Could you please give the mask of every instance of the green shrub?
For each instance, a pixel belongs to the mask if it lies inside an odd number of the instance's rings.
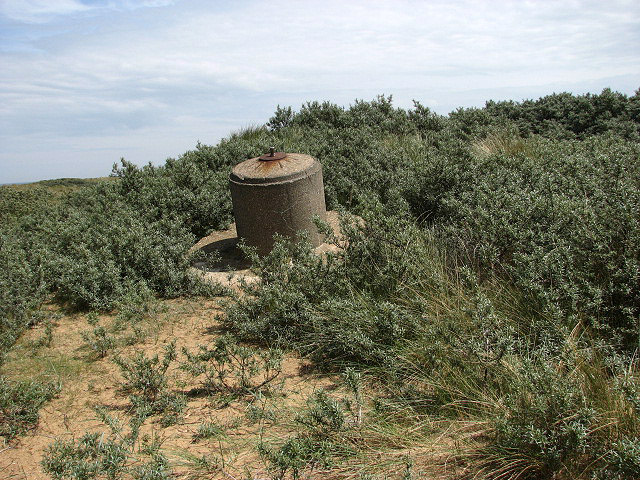
[[[105,439],[98,433],[86,433],[77,443],[70,441],[57,441],[50,445],[45,452],[42,462],[43,469],[55,479],[72,479],[87,480],[97,478],[107,478],[115,480],[126,470],[125,464],[128,458],[126,446],[111,438]]]
[[[38,412],[41,406],[55,396],[59,391],[59,385],[34,381],[11,381],[0,375],[0,436],[4,437],[6,442],[36,426],[39,418]]]
[[[532,154],[514,156],[494,155],[466,166],[469,172],[482,172],[482,181],[464,181],[442,197],[439,216],[448,223],[442,227],[458,249],[469,252],[484,266],[504,271],[520,289],[533,297],[541,310],[545,310],[571,328],[578,322],[583,322],[600,332],[605,342],[614,343],[629,351],[637,347],[640,273],[640,224],[635,213],[640,207],[640,174],[636,160],[639,153],[637,146],[612,138],[597,138],[580,143],[531,143]]]
[[[323,391],[319,391],[312,396],[307,402],[307,409],[300,415],[296,417],[296,421],[304,426],[310,436],[322,439],[326,439],[331,437],[345,428],[345,415],[343,409],[338,401],[330,397]]]
[[[52,201],[52,195],[46,189],[38,188],[22,191],[18,191],[12,188],[4,186],[0,186],[0,222],[5,226],[10,224],[19,223],[24,217],[37,214],[42,211],[49,210],[49,205]]]
[[[326,466],[330,465],[330,456],[331,446],[324,442],[319,443],[307,438],[291,437],[285,441],[283,445],[276,449],[272,448],[264,443],[258,444],[258,451],[261,456],[267,465],[268,470],[274,474],[273,478],[279,480],[283,480],[287,472],[291,471],[292,478],[296,480],[300,478],[301,471],[307,468],[311,468],[315,466]]]
[[[327,203],[333,208],[338,205],[359,209],[364,198],[378,198],[389,212],[410,211],[419,220],[446,231],[455,252],[474,264],[502,271],[536,302],[536,309],[546,311],[571,328],[581,319],[600,331],[604,342],[612,342],[628,352],[637,347],[638,290],[638,225],[635,213],[638,209],[637,142],[628,139],[638,137],[638,95],[629,98],[606,89],[599,95],[574,96],[567,94],[550,95],[535,102],[489,102],[485,109],[459,109],[446,119],[435,117],[418,104],[407,114],[394,109],[384,96],[373,102],[358,102],[347,109],[327,103],[308,102],[297,114],[281,108],[276,113],[287,118],[285,123],[274,117],[275,134],[295,138],[294,148],[316,155],[324,164]],[[545,135],[549,141],[530,135]]]
[[[99,321],[96,313],[87,315],[87,320],[90,325],[94,327],[91,331],[82,332],[82,337],[87,345],[95,354],[99,358],[104,358],[110,350],[114,348],[116,342],[114,337],[107,333],[106,329],[98,324]]]
[[[591,434],[597,423],[597,413],[588,403],[582,392],[566,372],[559,372],[549,363],[537,364],[523,364],[514,380],[513,391],[504,397],[505,414],[494,419],[496,435],[495,441],[496,447],[532,460],[527,474],[530,478],[551,477],[553,473],[564,470],[565,466],[575,464],[585,457],[589,449],[593,449]]]
[[[622,437],[618,442],[611,443],[611,448],[603,459],[604,465],[597,471],[596,475],[600,478],[604,479],[608,478],[618,480],[622,480],[626,478],[637,478],[640,474],[640,440],[637,438]]]
[[[44,265],[46,258],[41,246],[35,245],[24,236],[18,227],[12,228],[4,228],[0,225],[0,365],[6,352],[14,343],[25,328],[38,320],[35,311],[44,300],[48,288],[47,273]]]
[[[86,433],[77,442],[72,440],[57,440],[48,446],[44,453],[41,463],[43,470],[55,479],[75,479],[80,480],[133,478],[137,480],[166,480],[173,477],[173,473],[165,456],[159,451],[160,445],[155,442],[149,443],[147,437],[143,438],[136,456],[133,447],[136,439],[122,437],[119,425],[114,424],[112,418],[104,418],[110,423],[111,431],[109,435],[97,433]],[[150,457],[147,461],[142,461],[141,454]]]
[[[523,135],[538,134],[566,138],[576,137],[582,138],[611,131],[615,131],[633,139],[638,139],[638,127],[637,104],[639,100],[638,91],[632,98],[606,88],[599,94],[574,95],[565,92],[546,96],[537,100],[526,100],[520,103],[509,101],[496,102],[492,101],[487,102],[485,109],[493,118],[503,118],[515,123]]]
[[[113,191],[113,185],[104,185],[102,191],[85,191],[73,201],[79,204],[67,208],[63,213],[65,222],[58,226],[56,236],[49,242],[51,253],[50,273],[53,287],[60,299],[80,308],[109,309],[132,290],[144,289],[169,297],[181,294],[209,292],[213,290],[188,273],[190,262],[187,253],[195,239],[180,223],[168,218],[148,221]]]
[[[224,158],[214,158],[217,152],[208,147],[198,145],[196,150],[187,152],[178,159],[168,159],[161,168],[150,165],[140,168],[122,159],[120,168],[115,164],[112,174],[120,180],[109,185],[114,195],[137,212],[138,217],[149,223],[170,220],[188,230],[193,236],[200,237],[215,229],[225,227],[231,219],[230,196],[228,190],[228,172],[221,166],[230,166],[230,162]],[[209,162],[213,163],[218,168],[210,168]]]
[[[637,477],[637,424],[622,412],[637,412],[636,366],[633,359],[639,344],[640,292],[639,166],[640,91],[630,97],[606,90],[598,95],[555,94],[534,101],[489,103],[483,108],[459,109],[443,118],[416,102],[411,110],[395,109],[389,96],[343,108],[332,103],[307,102],[298,112],[280,106],[266,125],[237,132],[214,147],[201,145],[164,165],[139,168],[125,161],[113,169],[113,179],[51,201],[43,191],[22,194],[0,193],[0,354],[7,350],[23,330],[41,317],[33,314],[51,293],[72,308],[106,310],[120,308],[120,324],[135,324],[146,310],[135,298],[222,293],[189,276],[188,248],[202,235],[227,225],[232,216],[226,178],[232,165],[265,152],[268,147],[314,155],[323,163],[327,206],[363,216],[342,222],[343,238],[333,239],[342,249],[323,258],[314,255],[309,244],[280,242],[269,256],[251,259],[262,281],[245,288],[245,295],[227,307],[225,326],[241,338],[271,347],[298,349],[324,369],[371,368],[389,393],[383,400],[448,421],[474,420],[488,427],[482,467],[501,475]],[[143,358],[122,364],[148,373],[153,389],[131,391],[138,426],[152,412],[176,411],[181,398],[168,394],[163,361]],[[252,383],[247,374],[252,356],[231,359],[234,346],[188,354],[190,367],[216,379],[218,366],[226,379],[239,375],[239,385]],[[330,447],[303,435],[263,453],[276,472],[299,472],[302,465],[323,461],[313,453]],[[567,339],[577,330],[586,332],[574,348],[603,358],[596,375],[584,369],[585,362],[567,354]],[[352,405],[343,414],[361,411]]]
[[[123,379],[120,389],[123,393],[129,394],[134,417],[132,421],[140,424],[147,418],[155,414],[163,414],[162,423],[166,426],[176,423],[186,404],[184,396],[173,393],[169,390],[166,372],[172,362],[176,359],[175,342],[165,345],[165,353],[161,360],[157,354],[150,358],[140,352],[132,359],[126,360],[118,356],[114,357],[114,362],[120,369]]]
[[[125,161],[113,169],[114,181],[97,183],[60,200],[60,208],[48,206],[47,193],[6,193],[0,200],[0,213],[20,225],[3,239],[0,255],[8,265],[5,291],[14,292],[1,302],[0,309],[12,309],[0,331],[9,346],[28,321],[19,313],[37,307],[49,290],[76,308],[110,309],[128,292],[142,288],[163,296],[202,293],[207,289],[185,273],[188,263],[184,255],[197,237],[227,225],[232,215],[226,179],[230,166],[263,152],[270,146],[314,155],[323,163],[328,207],[346,206],[356,211],[373,198],[381,201],[387,213],[412,213],[416,220],[448,230],[458,248],[484,265],[504,267],[522,289],[533,291],[540,306],[571,322],[581,315],[604,335],[627,349],[634,345],[633,318],[637,318],[637,235],[632,213],[637,210],[635,162],[639,119],[638,94],[630,97],[606,90],[599,95],[575,96],[560,94],[523,102],[489,102],[484,109],[460,109],[443,118],[418,103],[409,111],[393,107],[390,97],[381,96],[371,102],[357,101],[346,109],[329,103],[310,102],[294,113],[291,108],[278,108],[268,128],[258,127],[234,134],[215,147],[201,145],[160,167],[137,167]],[[619,135],[619,140],[591,139],[595,135]],[[534,135],[545,135],[550,143],[539,142]]]
[[[343,404],[349,404],[346,398],[335,399],[331,397],[324,391],[318,391],[309,397],[302,412],[295,417],[295,421],[298,427],[298,431],[296,435],[289,437],[283,443],[276,447],[269,445],[262,441],[258,444],[258,452],[267,465],[268,470],[274,474],[274,478],[283,479],[289,470],[294,478],[299,478],[303,470],[312,469],[318,466],[328,467],[338,459],[353,455],[355,451],[352,447],[353,440],[354,426],[360,426],[359,418],[350,416],[350,413],[343,408]]]
[[[279,242],[269,256],[254,259],[254,267],[263,281],[247,287],[247,294],[228,307],[227,326],[248,340],[288,345],[310,355],[323,368],[335,368],[354,363],[362,367],[383,367],[375,370],[388,389],[392,400],[407,405],[413,410],[449,420],[476,421],[491,425],[478,468],[511,477],[551,478],[562,473],[577,476],[584,470],[594,474],[629,475],[635,467],[630,458],[637,429],[633,411],[634,383],[631,377],[616,387],[620,375],[608,369],[588,366],[588,355],[612,354],[582,338],[572,341],[571,332],[550,314],[536,309],[531,294],[523,294],[499,280],[503,273],[478,275],[447,260],[437,246],[438,239],[396,217],[385,217],[376,210],[364,214],[364,221],[343,222],[342,251],[323,259],[312,254],[309,246],[303,243]],[[340,430],[345,411],[328,397],[312,406],[300,422],[306,429],[306,437],[295,437],[280,450],[263,447],[263,456],[282,471],[313,461],[304,448],[315,435],[327,440]],[[612,458],[628,470],[611,470]],[[585,349],[573,355],[571,348]]]
[[[213,348],[209,348],[201,345],[196,353],[190,353],[186,348],[182,349],[187,361],[179,367],[196,377],[202,376],[202,388],[210,394],[223,393],[234,395],[242,395],[247,394],[256,395],[268,390],[281,373],[282,352],[277,349],[260,350],[245,346],[239,345],[234,337],[230,335],[223,335],[215,340]]]
[[[253,267],[262,278],[261,282],[246,287],[248,294],[229,306],[224,324],[246,340],[299,349],[303,353],[310,354],[320,364],[327,366],[333,361],[354,362],[370,365],[383,364],[396,344],[414,336],[419,321],[415,314],[391,299],[412,282],[420,269],[430,267],[412,262],[429,246],[424,243],[418,230],[402,219],[382,217],[372,214],[362,224],[355,220],[343,222],[346,249],[337,254],[330,254],[324,259],[314,254],[309,243],[279,241],[270,254],[262,258],[254,258]],[[410,258],[404,254],[410,245],[416,252],[416,256]]]
[[[132,470],[132,477],[136,480],[168,480],[174,476],[167,459],[164,455],[157,453],[153,455],[151,460],[141,465],[135,466]]]
[[[587,352],[571,351],[554,360],[537,358],[526,360],[512,369],[505,394],[491,419],[494,435],[487,449],[487,458],[497,459],[494,471],[524,478],[551,478],[561,474],[571,478],[634,478],[640,470],[637,454],[638,413],[634,405],[606,374],[597,357],[583,357]],[[520,458],[519,462],[512,462],[513,457]]]

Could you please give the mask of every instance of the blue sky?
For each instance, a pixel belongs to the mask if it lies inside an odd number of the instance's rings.
[[[370,100],[379,94],[393,95],[395,105],[410,108],[413,98],[443,115],[459,106],[482,106],[485,100],[537,98],[554,92],[599,93],[605,86],[630,95],[640,86],[640,4],[637,0],[583,1],[422,1],[412,0],[324,1],[286,0],[254,1],[145,0],[0,0],[0,183],[32,181],[46,178],[104,176],[121,156],[137,164],[160,163],[193,148],[197,141],[210,144],[243,127],[265,123],[278,105],[298,107],[308,100],[328,100],[347,106],[356,99]]]

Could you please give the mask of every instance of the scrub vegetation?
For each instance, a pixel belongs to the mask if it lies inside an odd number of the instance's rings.
[[[640,479],[640,385],[638,363],[640,324],[640,90],[630,97],[607,89],[596,95],[557,94],[525,102],[488,102],[484,108],[459,109],[442,117],[417,102],[409,111],[394,107],[390,97],[355,102],[348,107],[310,101],[297,111],[279,107],[266,124],[232,134],[215,146],[201,145],[162,166],[139,167],[122,160],[107,180],[87,182],[62,181],[25,188],[0,187],[0,363],[25,331],[47,324],[48,338],[33,350],[52,348],[51,306],[76,317],[92,356],[84,362],[116,364],[120,371],[120,390],[128,395],[129,430],[102,407],[97,414],[111,433],[58,440],[45,451],[41,464],[51,478],[170,478],[178,464],[161,451],[161,444],[139,435],[151,417],[165,428],[185,422],[184,409],[202,395],[211,399],[210,418],[202,418],[193,442],[210,445],[209,455],[183,455],[194,478],[229,478],[230,443],[239,430],[256,428],[252,449],[271,478],[470,478],[511,479]],[[241,286],[240,295],[210,285],[189,272],[191,246],[201,237],[233,221],[226,177],[232,166],[271,147],[315,156],[323,165],[327,207],[341,212],[341,235],[320,224],[337,249],[320,258],[306,241],[279,241],[269,255],[261,258],[246,250],[259,281]],[[149,304],[190,297],[203,301],[225,295],[222,314],[209,320],[223,331],[207,344],[190,349],[171,343],[154,353],[121,356],[124,345],[146,341],[137,324],[167,314]],[[36,378],[16,378],[3,369],[0,378],[0,433],[8,444],[38,424],[38,408],[65,387]],[[310,391],[294,410],[283,415],[287,386],[282,362],[285,355],[298,355],[312,372],[335,380],[334,389]],[[225,423],[216,419],[216,408],[234,403],[246,406],[246,418]],[[129,328],[139,333],[127,341],[116,336]]]

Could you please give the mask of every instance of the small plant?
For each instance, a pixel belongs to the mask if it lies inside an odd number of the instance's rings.
[[[35,340],[29,343],[28,345],[34,352],[39,349],[45,347],[50,347],[53,339],[53,334],[54,324],[51,319],[52,318],[48,318],[43,321],[44,326],[44,330],[41,336]]]
[[[137,325],[132,325],[132,332],[128,335],[122,337],[123,344],[128,346],[143,342],[147,336],[147,332],[144,329]]]
[[[186,403],[184,396],[173,393],[168,390],[168,383],[166,373],[171,363],[176,358],[175,341],[165,346],[165,352],[162,360],[156,355],[150,358],[146,357],[141,351],[132,360],[125,360],[116,356],[113,361],[120,369],[124,380],[121,386],[121,391],[128,394],[134,411],[134,416],[140,422],[152,415],[163,413],[162,423],[166,426],[176,422]]]
[[[298,479],[303,469],[313,468],[319,465],[328,467],[336,457],[352,454],[353,450],[348,446],[349,423],[341,404],[346,402],[332,398],[323,391],[318,391],[308,399],[304,411],[295,418],[296,423],[302,428],[297,434],[288,438],[279,448],[274,448],[261,441],[258,445],[258,451],[272,473],[275,479],[283,479],[289,470],[294,479]],[[356,375],[350,372],[351,380],[359,382]]]
[[[162,438],[156,435],[150,435],[146,434],[142,437],[138,452],[151,456],[155,455],[159,453],[162,446],[163,440]]]
[[[274,406],[268,405],[267,400],[261,393],[258,393],[252,403],[247,406],[246,415],[247,419],[253,424],[258,422],[262,423],[267,422],[274,423],[277,419],[279,415],[277,410]]]
[[[211,455],[201,455],[199,456],[186,453],[182,455],[191,469],[195,470],[199,473],[186,478],[193,479],[202,478],[201,474],[211,474],[220,473],[221,467],[221,460],[215,456]]]
[[[22,382],[12,382],[0,375],[0,436],[8,441],[37,425],[39,417],[38,411],[42,405],[55,396],[60,390],[60,386],[52,383],[42,383],[34,381]]]
[[[167,480],[173,476],[167,458],[160,452],[161,442],[155,437],[143,436],[136,455],[134,449],[138,433],[122,436],[122,425],[118,419],[111,416],[102,407],[95,410],[99,418],[110,428],[110,433],[87,433],[76,442],[72,440],[57,440],[47,448],[41,462],[44,471],[57,480],[76,480],[132,478],[136,480]],[[148,461],[141,463],[141,458],[150,457]]]
[[[137,323],[157,312],[160,307],[158,301],[154,298],[153,293],[145,284],[141,284],[127,290],[127,292],[116,304],[118,311],[115,322],[119,326],[124,326]]]
[[[362,421],[363,409],[362,382],[362,373],[356,372],[353,368],[347,367],[343,375],[344,381],[346,386],[349,390],[353,397],[353,402],[349,399],[345,399],[346,408],[354,415],[357,425],[361,425]]]
[[[305,427],[313,437],[325,439],[331,438],[337,433],[344,429],[346,421],[344,412],[338,401],[330,397],[323,391],[318,391],[307,402],[307,408],[304,413],[296,417],[296,421]]]
[[[205,422],[198,427],[198,431],[193,437],[193,441],[196,442],[201,439],[214,439],[217,441],[220,465],[224,470],[225,466],[225,462],[224,451],[222,441],[227,438],[227,431],[226,426],[213,422]]]
[[[107,438],[98,433],[87,433],[76,443],[72,441],[57,440],[46,449],[42,462],[43,470],[56,479],[80,479],[87,480],[97,478],[107,478],[111,480],[118,479],[126,469],[126,463],[128,455],[128,449],[126,445],[112,437]]]
[[[203,439],[217,438],[226,437],[226,428],[222,425],[215,422],[206,422],[199,425],[197,432],[193,437],[193,440],[196,441]]]
[[[326,466],[330,465],[331,449],[331,445],[326,442],[316,442],[311,439],[296,436],[287,439],[281,447],[275,449],[262,442],[257,447],[259,454],[265,462],[269,471],[272,472],[274,480],[280,480],[284,479],[286,474],[290,471],[293,479],[296,480],[300,478],[301,471],[308,468],[312,468],[317,465]]]
[[[187,360],[180,367],[194,376],[201,377],[204,390],[210,394],[221,393],[236,395],[255,395],[260,392],[267,391],[281,373],[282,351],[278,349],[258,350],[250,347],[239,345],[232,335],[224,335],[217,339],[212,348],[200,345],[198,353],[191,353],[186,348],[182,350]]]
[[[42,346],[48,347],[51,345],[53,337],[53,330],[54,324],[50,319],[46,319],[44,323],[44,331],[43,335],[39,340],[39,344]]]
[[[132,477],[136,480],[168,480],[173,477],[173,473],[165,456],[159,453],[155,453],[149,462],[134,467],[131,470]]]
[[[110,350],[114,348],[116,343],[115,337],[107,333],[105,327],[99,325],[99,318],[95,312],[92,312],[87,315],[87,321],[93,328],[93,330],[83,332],[82,337],[88,346],[95,354],[99,358],[104,358]]]
[[[115,357],[113,361],[120,368],[124,381],[120,387],[123,392],[132,394],[142,398],[152,403],[156,400],[160,393],[166,389],[167,383],[166,372],[170,364],[176,358],[175,345],[175,341],[165,346],[165,355],[161,361],[157,355],[151,358],[147,358],[142,352],[138,352],[135,358],[129,361],[125,360],[120,357]]]

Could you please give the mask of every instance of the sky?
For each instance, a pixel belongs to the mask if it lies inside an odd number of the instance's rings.
[[[236,130],[265,123],[279,105],[298,109],[306,101],[327,100],[347,107],[357,99],[372,100],[378,95],[392,95],[396,106],[410,108],[414,99],[442,115],[461,107],[483,106],[486,100],[533,99],[556,92],[599,93],[606,87],[632,96],[640,86],[640,2],[636,0],[581,1],[577,0],[530,1],[414,0],[268,0],[0,0],[0,184],[53,178],[106,176],[121,157],[137,164],[160,163],[194,148],[197,143],[214,144]]]

